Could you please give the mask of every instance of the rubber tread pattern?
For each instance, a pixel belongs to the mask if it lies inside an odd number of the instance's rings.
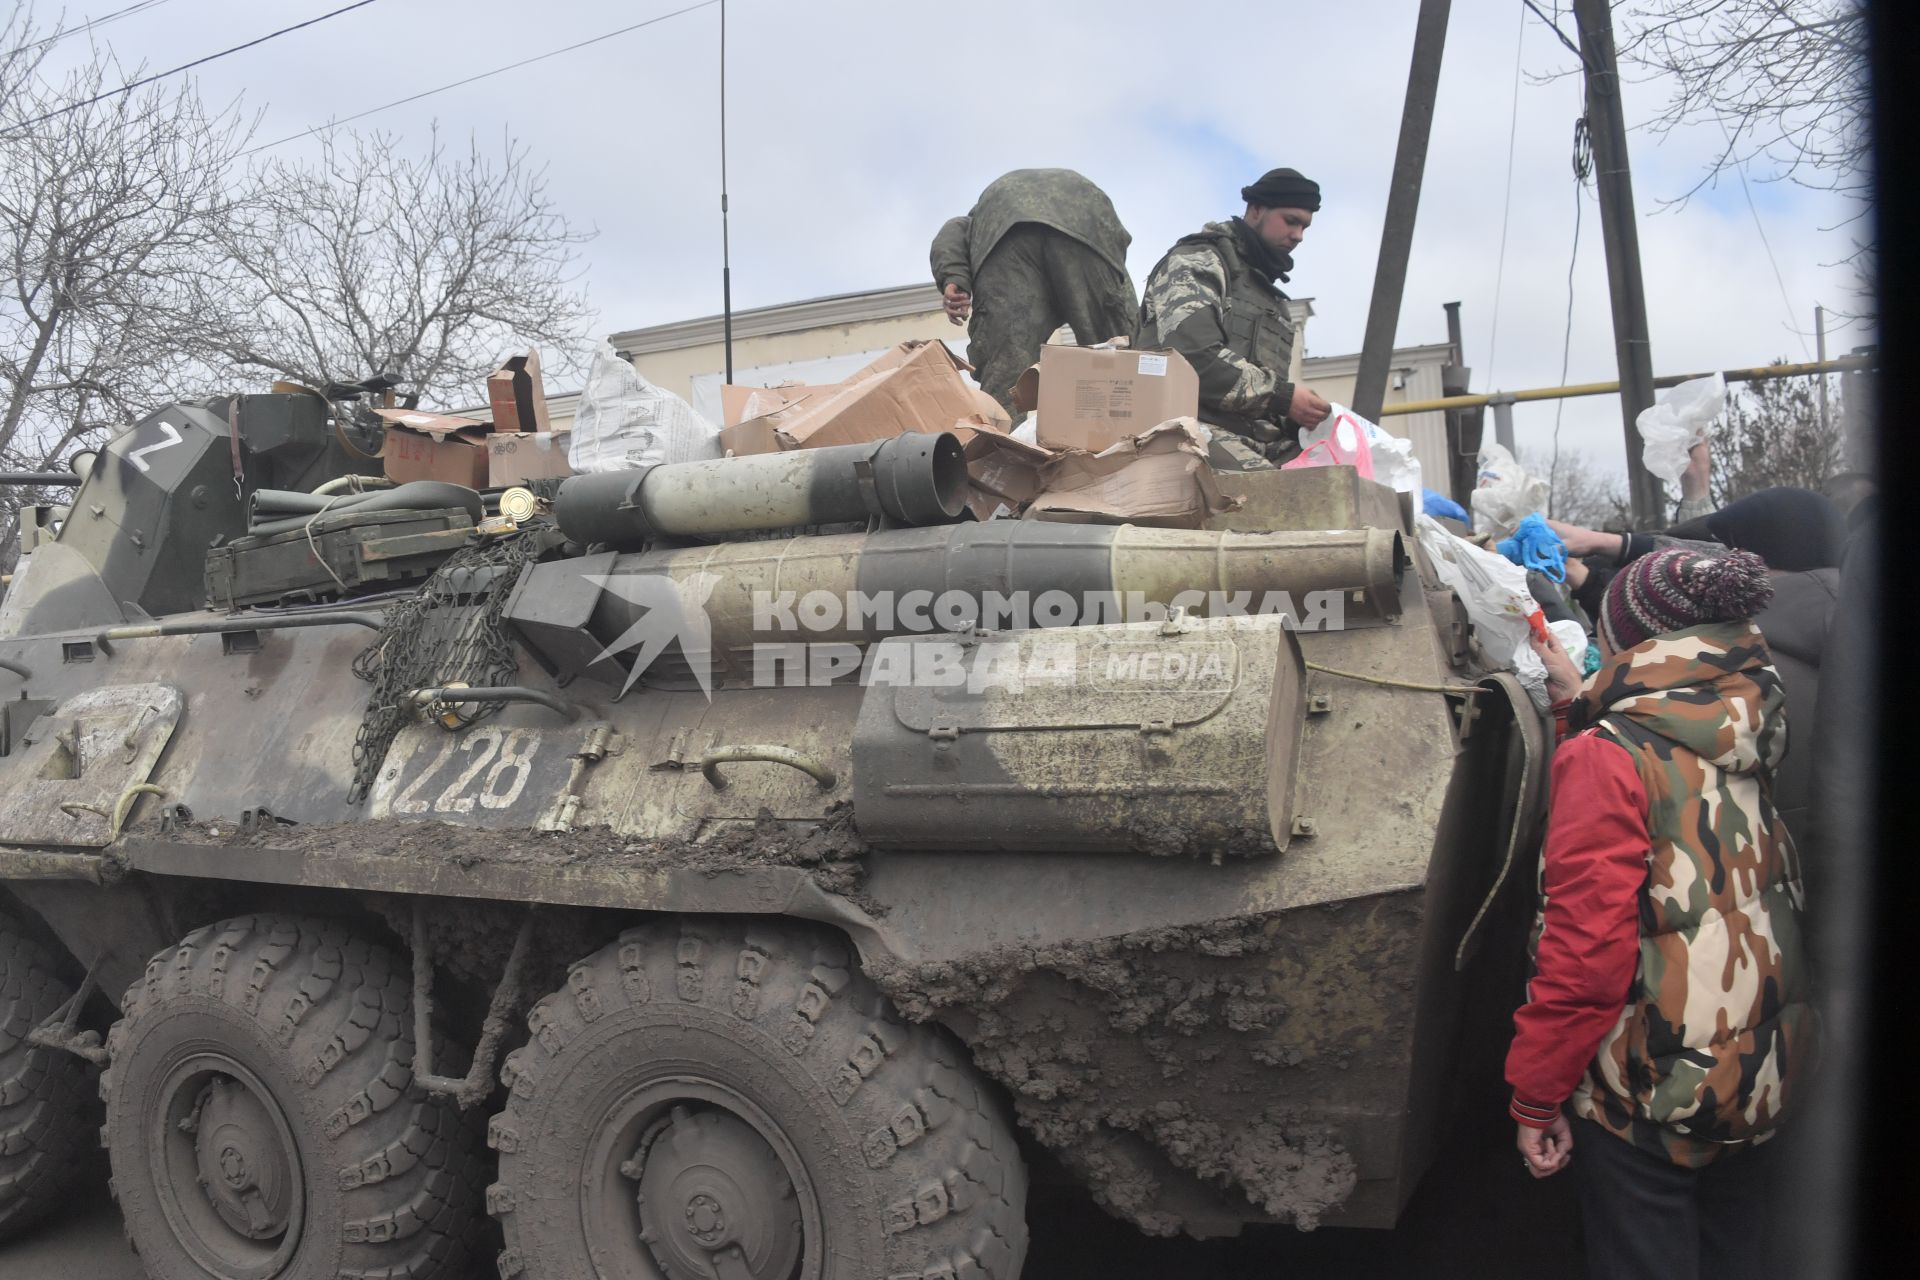
[[[108,1042],[114,1057],[99,1086],[108,1107],[105,1131],[129,1232],[154,1276],[170,1275],[186,1260],[152,1198],[131,1085],[121,1098],[121,1079],[139,1067],[124,1056],[151,1035],[164,1050],[167,1018],[211,1006],[254,1022],[261,1040],[227,1045],[236,1058],[266,1079],[283,1079],[304,1095],[279,1099],[297,1141],[309,1154],[307,1223],[285,1277],[350,1277],[371,1280],[464,1280],[480,1267],[481,1191],[488,1178],[476,1119],[464,1119],[452,1102],[415,1087],[409,961],[331,921],[262,913],[201,928],[154,958],[129,990]],[[336,1206],[334,1220],[319,1221],[320,1203]],[[263,1044],[273,1062],[260,1061]]]
[[[880,1275],[852,1277],[830,1269],[827,1280],[1017,1280],[1026,1253],[1026,1173],[1005,1108],[983,1083],[961,1049],[935,1026],[906,1023],[855,963],[848,946],[837,936],[788,921],[665,918],[632,929],[570,970],[565,987],[539,1000],[528,1017],[531,1040],[508,1056],[502,1074],[509,1101],[488,1128],[488,1142],[499,1155],[499,1180],[487,1199],[506,1236],[498,1272],[506,1280],[568,1280],[566,1246],[515,1209],[566,1156],[540,1150],[534,1106],[545,1084],[578,1062],[579,1046],[626,1022],[634,1025],[638,1049],[650,1019],[674,1020],[674,1010],[695,1007],[708,1025],[728,1025],[739,1052],[802,1065],[813,1090],[831,1100],[845,1126],[844,1142],[868,1180],[864,1189],[837,1189],[817,1173],[813,1180],[825,1215],[859,1215],[882,1231],[886,1264]]]
[[[0,917],[0,1241],[13,1238],[60,1204],[79,1179],[98,1171],[91,1154],[101,1120],[90,1079],[94,1069],[82,1058],[57,1050],[26,1045],[27,1032],[56,1012],[73,995],[73,988],[58,976],[53,959],[6,917]]]

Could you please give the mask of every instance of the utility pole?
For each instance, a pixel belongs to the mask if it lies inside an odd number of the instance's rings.
[[[1414,231],[1451,0],[1421,0],[1404,107],[1352,408],[1362,419],[1378,420],[1384,397]]]
[[[1635,524],[1642,528],[1657,527],[1667,522],[1666,499],[1661,481],[1645,469],[1637,417],[1654,403],[1652,362],[1624,122],[1609,0],[1573,0],[1585,80],[1587,112],[1609,281],[1631,504]]]

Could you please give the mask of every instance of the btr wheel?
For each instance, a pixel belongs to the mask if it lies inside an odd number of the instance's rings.
[[[391,953],[336,924],[264,914],[205,927],[154,959],[129,992],[110,1038],[111,1064],[101,1083],[113,1179],[129,1236],[155,1280],[316,1280],[339,1276],[465,1277],[470,1271],[482,1176],[478,1136],[449,1101],[429,1096],[414,1083],[410,984],[407,970]]]
[[[501,1171],[487,1198],[507,1237],[499,1272],[539,1280],[798,1280],[879,1280],[884,1277],[969,1277],[1016,1280],[1025,1254],[1025,1171],[1006,1117],[957,1048],[937,1029],[903,1022],[835,937],[788,923],[700,921],[643,925],[572,968],[566,989],[541,999],[529,1018],[534,1038],[507,1059],[508,1105],[488,1129]]]
[[[31,1028],[52,1016],[75,992],[59,975],[51,957],[5,918],[0,916],[0,1240],[12,1238],[57,1205],[80,1177],[97,1170],[98,1109],[89,1077],[93,1070],[84,1059],[59,1050],[30,1046],[25,1039]]]

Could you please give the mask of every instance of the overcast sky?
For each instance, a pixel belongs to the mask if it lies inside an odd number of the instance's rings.
[[[1411,49],[1416,0],[1275,1],[1189,6],[1114,0],[1099,5],[1000,0],[935,5],[876,0],[729,0],[727,116],[734,306],[744,308],[927,279],[927,243],[944,218],[965,211],[984,184],[1011,167],[1071,166],[1107,189],[1134,238],[1129,266],[1138,285],[1173,238],[1238,209],[1237,190],[1270,166],[1289,165],[1320,181],[1325,203],[1299,252],[1289,292],[1314,299],[1310,354],[1356,351],[1363,331]],[[719,6],[711,5],[577,51],[381,113],[353,125],[422,140],[430,127],[495,146],[510,134],[549,166],[550,192],[571,219],[599,234],[584,249],[586,279],[602,332],[713,314],[720,310]],[[1582,93],[1576,76],[1536,83],[1574,60],[1518,0],[1464,0],[1454,5],[1398,342],[1444,341],[1443,301],[1460,300],[1475,389],[1544,386],[1559,382],[1575,200],[1569,153]],[[1688,190],[1720,136],[1712,127],[1662,141],[1641,130],[1629,138],[1656,374],[1808,358],[1814,304],[1848,309],[1851,277],[1846,208],[1832,196],[1754,177],[1750,192],[1784,284],[1784,300],[1739,182],[1725,183],[1674,212],[1661,203]],[[198,69],[202,96],[259,110],[258,143],[685,6],[690,0],[385,0]],[[124,63],[164,69],[338,7],[345,0],[168,0],[95,33]],[[1587,192],[1579,244],[1568,382],[1612,379],[1615,369],[1597,206]],[[1613,471],[1624,466],[1617,399],[1570,402],[1561,441]],[[1554,407],[1523,404],[1516,419],[1522,449],[1549,447]],[[1649,118],[1666,95],[1659,82],[1626,87],[1629,124]],[[1510,121],[1516,120],[1510,222],[1494,331]],[[68,25],[126,7],[127,0],[88,0],[66,6]],[[85,56],[86,36],[59,45],[54,64]],[[1870,339],[1856,329],[1829,339],[1835,351]],[[308,139],[272,149],[290,158],[315,149]],[[60,11],[43,0],[35,7],[43,25]]]

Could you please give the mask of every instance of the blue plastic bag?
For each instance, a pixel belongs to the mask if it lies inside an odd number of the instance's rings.
[[[1444,495],[1430,488],[1423,488],[1423,510],[1428,516],[1451,518],[1471,526],[1471,517],[1465,508]]]
[[[1567,550],[1564,542],[1547,524],[1537,511],[1524,517],[1511,536],[1498,542],[1495,548],[1510,561],[1530,571],[1540,571],[1559,584],[1565,582],[1565,562]]]

